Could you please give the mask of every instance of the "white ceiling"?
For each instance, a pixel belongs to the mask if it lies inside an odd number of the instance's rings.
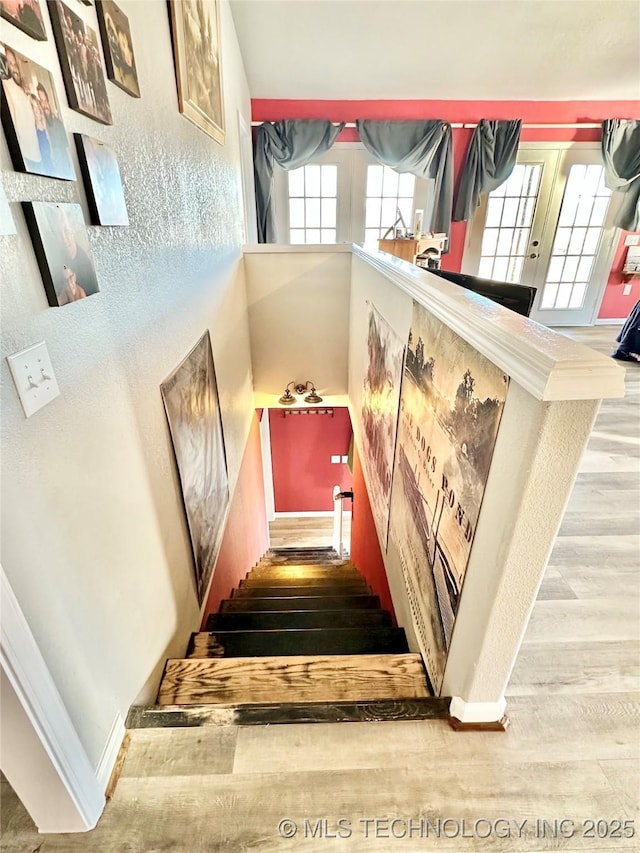
[[[610,100],[640,99],[640,0],[230,0],[252,98],[305,99]]]

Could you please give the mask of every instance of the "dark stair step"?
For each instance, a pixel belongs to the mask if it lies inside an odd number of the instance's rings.
[[[226,612],[210,614],[206,623],[205,630],[214,632],[219,631],[280,629],[337,628],[384,626],[392,626],[390,612],[380,609],[343,609],[341,610],[309,610],[275,611],[238,613]]]
[[[210,635],[212,644],[221,646],[224,650],[224,657],[250,657],[291,655],[348,655],[371,654],[400,654],[409,652],[404,629],[392,627],[375,627],[368,629],[356,628],[248,631],[216,631]],[[192,635],[187,657],[189,657],[196,634]]]
[[[264,598],[246,596],[223,600],[220,606],[220,612],[229,612],[302,610],[371,609],[380,609],[380,600],[376,595],[346,594],[325,596],[304,596],[268,597]]]
[[[281,586],[277,587],[257,586],[243,586],[232,591],[232,598],[298,597],[327,596],[359,596],[371,594],[370,588],[363,584],[358,585],[320,586],[305,585],[301,586]]]
[[[319,577],[296,577],[250,576],[241,580],[239,584],[240,588],[251,587],[300,587],[304,586],[315,587],[332,586],[336,587],[345,586],[354,586],[358,584],[367,585],[362,576],[355,576],[351,575],[347,576]]]

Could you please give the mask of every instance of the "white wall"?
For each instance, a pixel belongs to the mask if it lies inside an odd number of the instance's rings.
[[[115,719],[137,699],[151,701],[165,657],[181,654],[199,616],[192,572],[192,558],[159,385],[209,327],[221,399],[231,490],[235,485],[253,411],[252,382],[243,269],[239,258],[243,229],[237,111],[250,121],[250,100],[229,9],[222,4],[222,47],[227,137],[222,147],[179,114],[167,6],[164,0],[119,3],[130,20],[142,97],[137,101],[107,82],[115,125],[106,127],[64,107],[66,131],[82,131],[108,143],[117,153],[124,182],[130,228],[88,227],[101,293],[63,308],[49,308],[19,203],[11,205],[19,234],[0,238],[2,265],[2,559],[5,570],[92,764],[97,765]],[[4,356],[46,339],[62,395],[28,421],[24,417]],[[82,186],[13,172],[4,137],[0,143],[0,159],[8,200],[80,201],[88,215]],[[66,100],[50,26],[49,41],[38,43],[3,22],[3,39],[53,72],[62,105]],[[74,11],[96,28],[96,8],[75,4]]]
[[[246,247],[244,257],[247,285],[252,361],[257,404],[273,406],[289,381],[303,382],[311,378],[327,404],[345,404],[329,398],[347,394],[347,374],[351,256],[350,246],[292,247],[274,246]]]

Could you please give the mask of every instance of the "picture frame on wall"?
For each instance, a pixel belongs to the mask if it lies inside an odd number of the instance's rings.
[[[133,97],[140,98],[140,92],[132,40],[129,22],[127,17],[113,0],[102,0],[97,4],[98,21],[103,47],[108,78],[119,87]]]
[[[113,123],[97,33],[79,16],[60,0],[48,0],[49,9],[67,95],[71,108],[106,125]]]
[[[99,288],[81,206],[73,203],[21,202],[50,307],[60,307],[98,293]]]
[[[48,70],[6,44],[0,43],[1,117],[13,166],[18,171],[71,181],[77,178],[69,151],[69,139],[61,117],[61,111],[52,75]]]
[[[220,547],[229,506],[229,488],[223,428],[210,336],[208,330],[173,372],[160,386],[174,451],[195,564],[196,591],[200,604],[204,601]]]
[[[225,134],[219,8],[219,0],[171,0],[170,5],[172,33],[180,112],[197,126],[220,144],[224,144]]]
[[[47,40],[42,10],[40,4],[40,0],[0,0],[0,16],[31,37],[39,41]]]
[[[91,224],[105,226],[128,226],[129,222],[118,161],[112,149],[101,141],[84,134],[75,133],[74,136],[91,216]]]

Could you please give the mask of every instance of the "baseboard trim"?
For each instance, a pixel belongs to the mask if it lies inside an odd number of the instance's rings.
[[[461,732],[472,731],[476,732],[485,731],[499,731],[504,732],[510,724],[509,718],[505,715],[499,721],[487,722],[463,723],[457,717],[449,716],[449,724],[452,729],[457,732]]]
[[[623,324],[626,320],[626,318],[604,318],[595,320],[595,325],[618,325]]]
[[[284,518],[294,518],[299,517],[304,518],[323,517],[321,518],[329,517],[333,517],[333,511],[312,511],[308,512],[275,512],[275,519]]]
[[[106,791],[109,785],[113,771],[116,765],[126,732],[124,721],[119,712],[114,719],[106,742],[96,768],[96,777],[102,791]]]
[[[458,720],[461,725],[481,723],[481,724],[499,722],[504,718],[506,709],[506,701],[503,696],[500,700],[492,702],[468,702],[457,696],[453,696],[451,700],[450,711],[450,718]]]

